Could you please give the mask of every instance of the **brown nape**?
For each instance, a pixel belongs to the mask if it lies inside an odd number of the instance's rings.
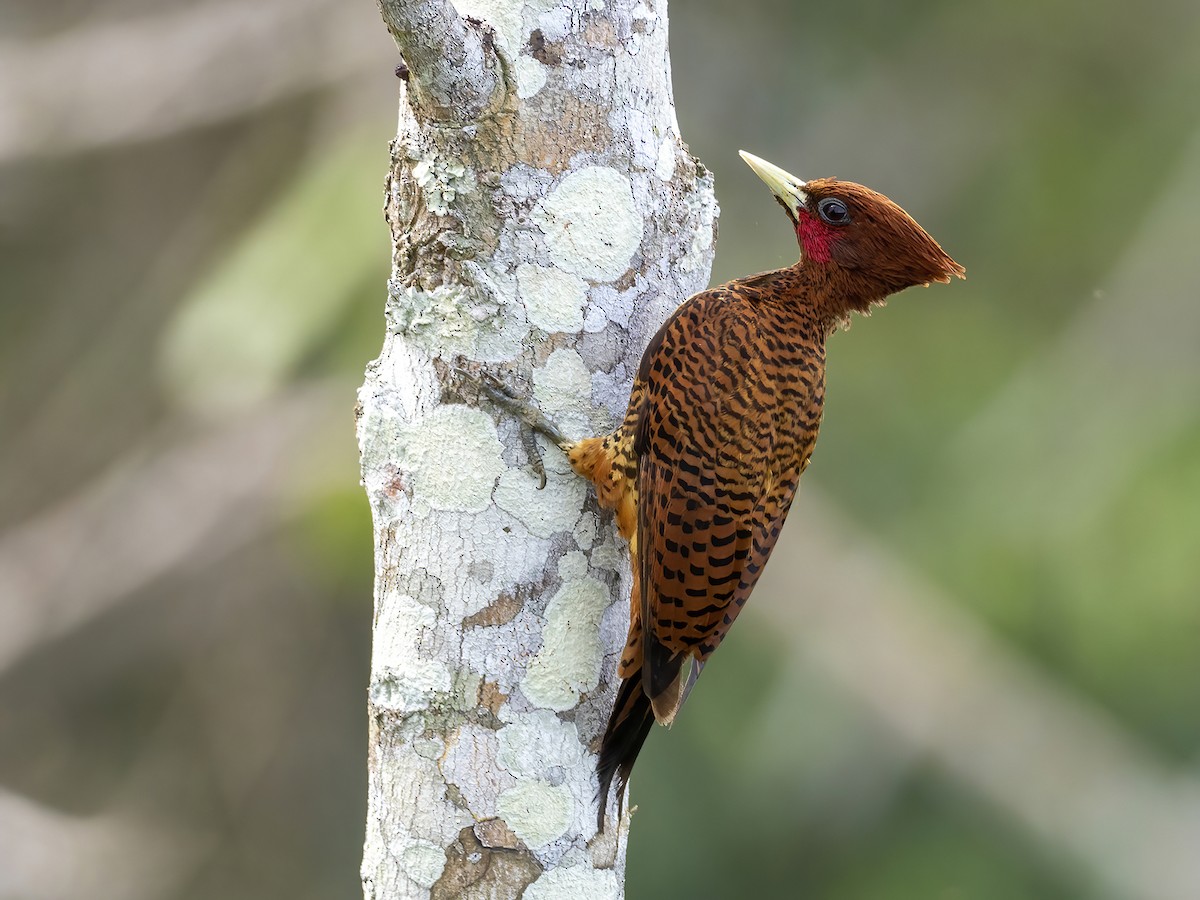
[[[951,258],[921,226],[899,206],[885,196],[859,184],[831,179],[819,179],[805,183],[810,205],[801,214],[802,222],[797,231],[802,247],[801,267],[823,268],[827,284],[821,298],[833,320],[843,321],[853,312],[868,313],[871,306],[883,303],[888,296],[911,286],[950,281],[954,277],[965,278],[965,269]],[[849,207],[850,223],[834,227],[821,221],[816,211],[822,199],[837,197]]]

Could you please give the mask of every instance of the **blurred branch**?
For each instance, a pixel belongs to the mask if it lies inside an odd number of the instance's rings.
[[[350,425],[350,393],[326,387],[299,390],[238,420],[154,453],[143,447],[130,451],[108,476],[31,521],[0,536],[0,669],[0,675],[32,649],[81,625],[126,600],[156,578],[182,566],[202,567],[277,523],[288,511],[283,504],[271,502],[286,484],[285,459],[308,435],[326,433],[341,419]]]
[[[0,896],[28,900],[55,900],[72,897],[86,897],[90,900],[150,900],[168,895],[202,850],[195,834],[173,834],[157,825],[136,822],[131,818],[112,813],[83,818],[62,813],[0,788]]]
[[[410,101],[416,109],[436,117],[470,122],[478,118],[504,80],[500,77],[490,27],[463,19],[449,0],[378,0],[381,13],[410,70]]]
[[[784,604],[779,589],[763,591],[763,607],[781,633],[789,634],[814,666],[869,707],[907,741],[931,755],[966,785],[1050,846],[1068,851],[1116,896],[1144,900],[1196,900],[1200,892],[1200,781],[1171,771],[1106,713],[1011,651],[930,584],[855,528],[814,491],[807,489],[790,534],[806,584],[804,600]]]
[[[353,5],[319,0],[278,0],[248,4],[237,0],[216,0],[194,7],[185,7],[132,20],[91,25],[35,42],[0,40],[0,163],[33,155],[65,155],[104,146],[155,138],[229,119],[368,70],[387,55],[373,22]]]

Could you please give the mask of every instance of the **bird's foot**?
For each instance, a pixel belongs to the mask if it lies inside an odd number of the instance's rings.
[[[572,443],[559,428],[529,401],[516,395],[509,386],[491,373],[481,370],[475,372],[469,371],[460,365],[454,365],[455,372],[462,379],[473,384],[498,406],[516,416],[522,424],[521,437],[534,470],[539,480],[539,489],[545,488],[546,476],[539,447],[533,437],[535,432],[545,436],[565,452]]]

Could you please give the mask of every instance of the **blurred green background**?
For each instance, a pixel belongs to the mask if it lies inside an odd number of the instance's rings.
[[[714,281],[795,261],[795,242],[773,202],[735,153],[743,147],[806,177],[834,175],[880,188],[910,210],[968,270],[968,282],[909,292],[831,341],[826,425],[803,494],[756,599],[671,734],[656,732],[637,768],[628,897],[985,898],[1200,897],[1200,177],[1200,5],[1190,0],[986,4],[690,0],[670,9],[675,93],[683,136],[715,175],[722,216]],[[395,119],[395,52],[372,4],[316,0],[180,3],[61,1],[0,6],[0,898],[355,898],[364,813],[372,532],[358,478],[351,409],[364,365],[381,347],[388,246],[380,196]]]

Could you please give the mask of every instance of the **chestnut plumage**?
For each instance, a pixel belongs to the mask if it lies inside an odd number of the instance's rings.
[[[901,208],[882,195],[858,184],[829,179],[804,182],[768,162],[742,153],[786,211],[800,245],[801,259],[793,266],[739,279],[692,296],[675,311],[649,343],[635,379],[625,417],[613,433],[569,443],[555,436],[576,471],[595,485],[600,504],[615,511],[619,532],[630,543],[633,574],[629,634],[618,669],[622,682],[600,749],[598,828],[603,829],[609,791],[616,779],[619,815],[625,785],[653,722],[671,724],[711,654],[720,646],[758,581],[776,543],[817,438],[825,392],[825,340],[853,312],[864,312],[902,288],[964,276],[964,270]]]

